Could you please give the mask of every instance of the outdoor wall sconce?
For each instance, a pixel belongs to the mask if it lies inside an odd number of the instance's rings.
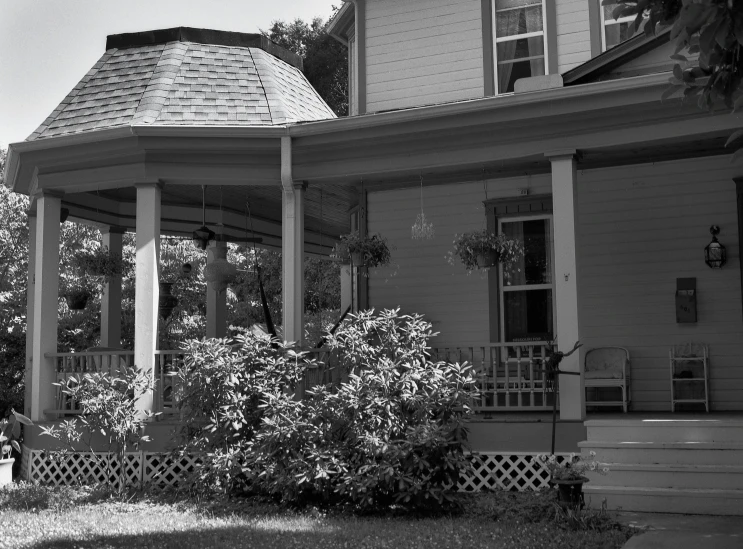
[[[726,248],[717,240],[717,236],[720,232],[719,226],[714,225],[710,227],[710,232],[712,235],[712,241],[706,246],[704,251],[705,257],[705,263],[711,268],[718,269],[725,265],[726,261]]]

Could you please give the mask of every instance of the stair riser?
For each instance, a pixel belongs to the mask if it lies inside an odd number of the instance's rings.
[[[695,472],[628,470],[612,469],[606,476],[592,475],[586,475],[591,479],[591,483],[596,485],[626,487],[630,486],[658,488],[707,489],[743,490],[743,473],[711,472],[693,471]]]
[[[705,497],[690,497],[683,495],[650,495],[605,493],[599,490],[592,490],[586,485],[584,489],[586,502],[590,501],[590,507],[595,508],[600,508],[602,500],[606,498],[608,510],[614,510],[621,509],[622,511],[649,512],[714,515],[743,516],[743,498]]]
[[[595,459],[601,462],[630,464],[635,463],[653,464],[710,465],[743,465],[743,450],[720,450],[704,449],[696,450],[676,449],[648,448],[593,448],[597,455]],[[583,454],[587,454],[592,448],[588,445],[582,448]]]
[[[694,427],[669,425],[663,426],[658,425],[646,426],[630,425],[626,426],[609,426],[587,427],[587,440],[615,441],[650,442],[732,442],[743,443],[743,428],[737,427]]]

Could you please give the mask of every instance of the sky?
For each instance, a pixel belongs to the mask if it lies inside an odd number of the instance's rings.
[[[36,129],[104,53],[107,35],[184,26],[253,33],[269,28],[273,20],[291,21],[298,18],[308,21],[317,15],[325,21],[331,15],[333,5],[342,5],[342,0],[55,0],[0,0],[0,148],[6,148],[9,143],[22,141]]]

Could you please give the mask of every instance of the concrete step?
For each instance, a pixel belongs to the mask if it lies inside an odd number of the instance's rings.
[[[653,419],[641,420],[611,419],[609,420],[589,420],[585,422],[588,440],[650,442],[730,442],[743,443],[743,420],[733,419],[718,420],[710,419]]]
[[[586,475],[593,484],[619,487],[636,486],[655,488],[712,489],[733,490],[743,490],[743,465],[686,465],[652,464],[641,463],[637,464],[606,463],[610,471],[606,476],[588,472]]]
[[[593,508],[600,508],[604,497],[609,510],[617,510],[641,512],[675,513],[709,515],[722,515],[743,516],[743,490],[699,489],[685,489],[667,488],[627,487],[596,485],[590,483],[583,486],[586,501]]]
[[[674,465],[743,465],[743,443],[727,442],[723,443],[709,442],[634,442],[598,441],[589,440],[577,443],[586,456],[590,450],[595,450],[597,461],[611,463],[636,463]]]

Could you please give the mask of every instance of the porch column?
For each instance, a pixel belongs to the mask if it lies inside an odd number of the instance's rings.
[[[61,194],[43,190],[37,196],[37,214],[36,221],[33,299],[33,321],[32,348],[30,415],[33,421],[45,421],[44,409],[54,409],[55,388],[51,384],[55,382],[54,358],[46,358],[44,354],[57,352],[59,261]]]
[[[355,289],[352,280],[352,273],[353,267],[350,265],[341,265],[340,272],[341,302],[341,315],[350,306],[354,305],[356,301],[353,294]],[[355,312],[352,306],[352,312]]]
[[[576,246],[576,217],[577,187],[576,150],[557,151],[546,155],[551,161],[553,207],[554,213],[555,294],[556,314],[556,330],[558,351],[569,352],[580,338],[578,304]],[[585,404],[584,375],[562,375],[559,380],[560,402],[560,417],[564,420],[585,420]],[[583,352],[577,352],[562,361],[560,368],[565,371],[582,372]]]
[[[121,314],[122,280],[121,275],[108,279],[104,284],[103,293],[101,301],[101,327],[100,346],[105,347],[121,347]],[[121,256],[123,248],[123,238],[124,228],[111,226],[102,229],[102,246],[107,247],[110,253]]]
[[[36,232],[36,211],[28,211],[28,226],[29,230],[28,245],[27,301],[26,336],[26,359],[24,373],[25,386],[24,407],[24,414],[30,417],[32,415],[31,410],[32,395],[33,347],[34,319],[35,268]]]
[[[207,314],[206,333],[206,338],[222,338],[226,336],[226,291],[219,291],[214,283],[207,281],[207,291],[206,310]],[[218,258],[224,258],[227,251],[227,243],[220,241],[214,241],[209,243],[207,250],[207,264],[211,264]]]
[[[158,325],[159,275],[159,257],[161,210],[161,185],[156,182],[136,184],[137,201],[136,206],[136,248],[135,291],[135,328],[134,363],[137,368],[150,376],[154,376],[154,356],[157,346]],[[141,410],[153,410],[153,396],[150,392],[141,396],[137,402],[137,408]]]
[[[285,136],[282,140],[282,186],[283,190],[282,207],[282,288],[284,341],[295,342],[299,346],[303,344],[304,328],[304,194],[307,187],[306,183],[293,181],[291,173],[291,138]]]

